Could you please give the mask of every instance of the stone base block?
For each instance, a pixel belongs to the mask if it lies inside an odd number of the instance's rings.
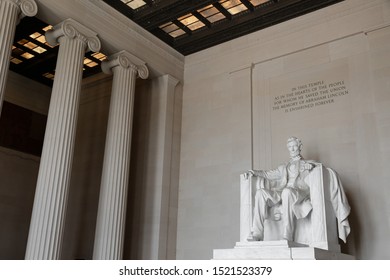
[[[279,241],[268,241],[246,242],[237,242],[235,247],[232,249],[214,249],[213,254],[213,259],[218,260],[250,259],[277,260],[294,260],[292,259],[301,260],[351,260],[355,258],[353,256],[312,247],[305,245],[285,240]]]

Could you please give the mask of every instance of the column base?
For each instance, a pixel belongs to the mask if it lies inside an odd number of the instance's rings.
[[[237,242],[235,247],[232,249],[213,249],[213,260],[237,260],[241,259],[252,260],[258,259],[269,260],[352,260],[356,258],[354,256],[313,247],[298,243],[285,240],[279,241],[266,241],[244,242]]]

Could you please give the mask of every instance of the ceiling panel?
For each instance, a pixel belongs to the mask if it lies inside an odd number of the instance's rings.
[[[165,42],[184,55],[188,55],[250,33],[341,1],[342,0],[102,0]],[[20,74],[47,85],[51,86],[53,82],[58,51],[58,46],[51,46],[46,42],[44,34],[51,26],[34,17],[24,17],[17,27],[16,34],[12,49],[10,69]],[[106,54],[87,52],[84,61],[83,78],[101,72],[100,63],[106,58]]]
[[[250,33],[313,11],[341,1],[342,0],[197,0],[148,0],[138,0],[144,4],[131,6],[129,0],[102,0],[165,42],[184,55],[190,54]]]

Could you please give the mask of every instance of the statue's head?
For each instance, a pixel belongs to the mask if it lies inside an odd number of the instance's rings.
[[[292,158],[298,156],[299,156],[302,149],[302,143],[300,139],[296,137],[289,137],[287,141],[287,147],[289,151],[291,159]]]

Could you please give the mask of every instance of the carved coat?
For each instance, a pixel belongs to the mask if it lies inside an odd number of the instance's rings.
[[[304,178],[309,174],[309,170],[304,170],[303,167],[306,163],[309,163],[315,165],[315,162],[302,159],[299,160],[299,173],[297,177],[289,180],[289,174],[287,169],[291,162],[284,164],[273,170],[265,171],[258,171],[254,174],[264,178],[267,180],[260,180],[258,181],[260,185],[256,187],[265,189],[272,193],[273,203],[277,203],[281,201],[281,197],[280,196],[283,189],[287,187],[292,187],[298,190],[298,198],[294,204],[292,205],[294,213],[297,219],[305,218],[309,214],[312,209],[312,206],[310,202],[310,187],[304,182]]]
[[[350,212],[350,207],[345,194],[342,184],[338,175],[335,171],[330,168],[325,168],[329,172],[330,180],[330,198],[334,212],[338,222],[338,232],[339,238],[346,242],[346,239],[350,232],[350,227],[348,219]],[[255,175],[265,178],[265,180],[256,180],[257,184],[256,189],[260,188],[265,189],[274,194],[274,203],[280,202],[280,194],[285,187],[287,187],[288,179],[288,173],[287,169],[289,163],[278,166],[280,167],[269,171],[256,171]],[[294,214],[298,219],[306,217],[312,209],[312,206],[310,200],[310,188],[304,181],[305,177],[311,172],[308,170],[302,170],[294,183],[296,187],[300,190],[300,197],[293,206]],[[315,166],[319,164],[319,163],[302,159],[300,161],[300,165],[307,163],[313,164]]]

